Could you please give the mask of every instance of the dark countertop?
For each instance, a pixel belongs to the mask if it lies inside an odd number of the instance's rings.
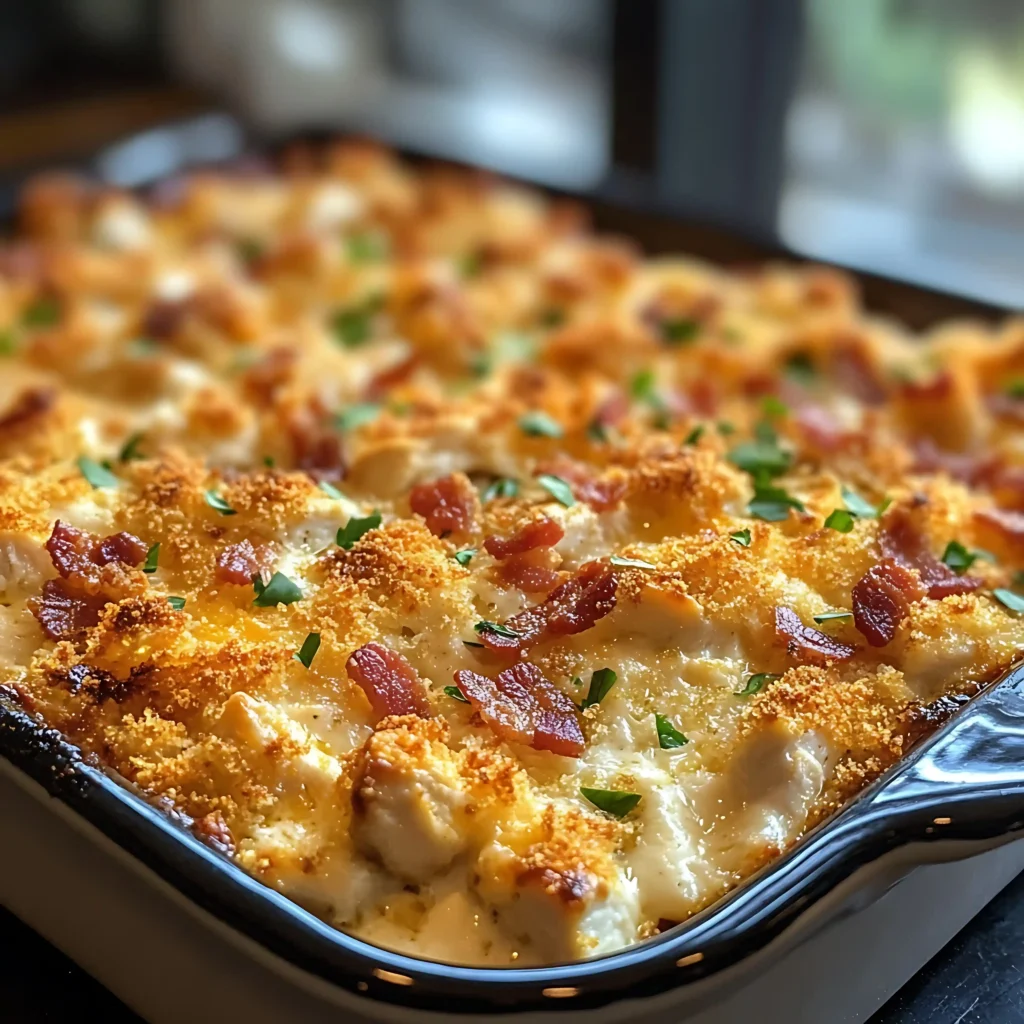
[[[1024,1021],[1024,874],[994,900],[965,930],[947,945],[933,960],[872,1018],[869,1024],[1011,1024]],[[140,1020],[92,978],[5,910],[0,909],[0,996],[3,1020],[9,1024],[23,1024],[84,1018],[102,1020],[107,1024],[141,1024]]]

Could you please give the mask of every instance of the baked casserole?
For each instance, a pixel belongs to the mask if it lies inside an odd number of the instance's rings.
[[[288,152],[278,168],[253,164],[169,181],[145,198],[60,176],[31,182],[19,206],[20,235],[0,249],[0,690],[259,878],[346,932],[426,958],[499,966],[562,962],[618,950],[690,917],[776,856],[891,765],[965,695],[1004,673],[1024,647],[1024,325],[951,324],[922,337],[864,314],[851,281],[834,270],[772,266],[730,273],[688,258],[645,259],[625,242],[588,235],[581,210],[474,172],[408,166],[380,147],[352,142]]]

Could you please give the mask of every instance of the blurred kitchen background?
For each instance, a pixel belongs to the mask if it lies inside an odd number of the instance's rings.
[[[1018,0],[8,0],[0,3],[0,214],[27,171],[56,163],[82,166],[123,185],[143,184],[185,164],[230,158],[242,149],[313,128],[369,133],[415,151],[480,164],[565,191],[723,227],[763,243],[1005,306],[1024,308],[1024,2]]]

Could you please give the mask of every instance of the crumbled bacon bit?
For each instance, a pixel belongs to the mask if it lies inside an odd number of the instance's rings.
[[[584,739],[577,710],[572,700],[547,679],[536,665],[529,662],[520,662],[500,672],[494,680],[468,670],[455,671],[454,677],[459,689],[496,735],[505,741],[519,743],[565,756],[578,757],[584,750]]]
[[[341,438],[317,411],[307,406],[292,412],[286,423],[286,429],[291,443],[296,467],[318,481],[339,482],[345,477],[346,465]]]
[[[927,591],[917,573],[893,560],[886,560],[870,569],[854,586],[852,592],[852,604],[855,626],[871,646],[880,647],[885,646],[893,640],[912,603],[926,596]]]
[[[240,542],[228,546],[217,555],[215,577],[220,582],[236,585],[250,585],[257,574],[263,578],[264,582],[268,581],[273,565],[273,551],[266,545],[255,546],[246,538]]]
[[[374,716],[378,721],[390,715],[416,715],[425,719],[431,716],[430,706],[425,686],[415,670],[403,656],[376,642],[370,642],[354,652],[347,661],[346,668],[351,679],[361,687],[369,700]]]
[[[380,371],[372,377],[366,388],[365,396],[368,401],[381,401],[388,397],[392,389],[407,382],[411,377],[421,362],[421,356],[417,353],[413,353],[403,360]]]
[[[540,517],[524,525],[508,537],[488,536],[484,541],[484,547],[494,558],[501,560],[537,549],[556,545],[564,536],[564,530],[561,524],[547,516]]]
[[[879,537],[881,550],[884,556],[908,568],[917,570],[930,598],[939,599],[952,595],[969,593],[983,584],[977,577],[959,576],[929,550],[923,533],[918,527],[911,512],[904,505],[893,509],[887,514]]]
[[[777,636],[785,640],[788,654],[802,662],[822,666],[832,661],[844,661],[852,657],[856,652],[856,648],[841,642],[816,629],[805,625],[794,610],[786,606],[776,606],[775,611],[775,627]]]
[[[593,421],[603,427],[615,427],[623,421],[630,412],[630,401],[626,394],[619,388],[613,388],[597,408],[593,417]]]
[[[79,575],[91,576],[93,568],[117,562],[125,565],[136,566],[142,562],[146,556],[148,549],[143,541],[130,533],[122,532],[100,539],[88,532],[80,530],[58,519],[45,545],[54,567],[63,578]]]
[[[821,453],[833,453],[839,450],[850,435],[828,410],[818,405],[811,404],[800,407],[795,416],[797,425],[806,441]]]
[[[536,467],[537,474],[548,474],[558,476],[569,484],[575,498],[591,507],[596,512],[605,512],[616,508],[624,498],[627,490],[627,482],[623,479],[596,476],[587,466],[564,455],[559,456]]]
[[[158,299],[152,302],[144,314],[140,328],[142,335],[150,340],[169,341],[178,333],[194,304],[191,296],[183,299]]]
[[[539,548],[518,555],[514,555],[503,561],[496,567],[496,576],[506,586],[519,589],[530,594],[545,593],[551,590],[562,578],[556,567],[561,563],[561,557],[551,548]]]
[[[57,390],[52,387],[34,387],[22,391],[12,405],[0,418],[0,432],[23,426],[43,416],[53,408],[57,400]]]
[[[938,447],[933,439],[925,437],[915,440],[913,447],[915,459],[912,472],[930,474],[944,472],[954,479],[975,486],[997,471],[1000,460],[996,457],[946,451]]]
[[[974,519],[982,524],[993,528],[1004,541],[1015,546],[1024,546],[1024,512],[1000,508],[979,509],[974,512]]]
[[[257,404],[265,408],[272,405],[278,392],[289,383],[292,378],[299,353],[294,349],[284,346],[278,346],[269,351],[265,357],[247,369],[242,379],[242,385],[247,395]]]
[[[486,629],[480,635],[482,642],[492,651],[508,653],[528,648],[551,637],[576,634],[593,627],[597,621],[612,611],[616,602],[617,578],[606,564],[596,561],[585,564],[577,574],[556,588],[542,604],[527,609],[508,620],[504,625],[517,636],[507,637]]]
[[[866,405],[878,405],[885,401],[886,391],[869,357],[856,339],[848,339],[837,344],[831,368],[837,384],[843,390]]]
[[[41,597],[29,602],[32,611],[47,637],[56,641],[75,639],[86,629],[96,625],[102,611],[109,599],[102,593],[93,594],[75,589],[63,579],[52,579],[43,584]]]
[[[440,537],[455,533],[465,533],[472,529],[477,500],[476,492],[468,478],[461,474],[453,474],[434,481],[413,486],[409,496],[411,510],[425,519],[427,527],[434,535]]]

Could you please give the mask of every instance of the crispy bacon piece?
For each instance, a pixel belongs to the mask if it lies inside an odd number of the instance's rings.
[[[392,389],[408,381],[411,377],[421,362],[421,357],[418,353],[414,353],[403,360],[380,371],[372,377],[366,388],[365,396],[368,401],[381,401],[387,398]]]
[[[831,368],[838,386],[865,405],[878,405],[886,400],[886,390],[868,355],[856,339],[844,339],[837,347],[833,359]]]
[[[927,590],[917,573],[893,560],[888,559],[872,567],[854,586],[852,592],[852,603],[855,626],[871,646],[884,647],[893,640],[901,623],[907,616],[911,603],[926,596]]]
[[[23,390],[12,405],[0,418],[0,432],[21,427],[45,415],[57,403],[57,389],[50,387],[36,387]]]
[[[977,577],[959,576],[931,552],[921,531],[917,526],[910,511],[902,506],[891,510],[886,517],[880,535],[880,546],[884,556],[908,568],[917,570],[930,598],[939,599],[952,595],[969,593],[983,584]]]
[[[251,585],[254,576],[258,574],[267,582],[273,565],[273,552],[267,545],[254,546],[249,539],[228,546],[217,555],[215,579],[224,583],[236,585]]]
[[[617,507],[625,496],[627,489],[626,480],[603,478],[597,476],[585,465],[563,455],[538,465],[536,469],[536,474],[548,474],[560,477],[568,483],[576,499],[588,505],[598,513],[609,511]]]
[[[521,527],[509,537],[488,536],[484,541],[484,547],[494,558],[501,560],[540,548],[553,547],[564,537],[564,529],[558,522],[546,516],[542,516]]]
[[[157,299],[150,304],[141,320],[140,331],[144,337],[157,341],[170,341],[178,332],[194,306],[193,295],[182,299]]]
[[[428,529],[436,536],[446,536],[452,533],[464,533],[472,529],[476,504],[476,493],[470,481],[462,474],[453,474],[431,482],[417,485],[412,488],[409,498],[411,510],[425,519]]]
[[[1000,538],[1011,547],[1024,551],[1024,512],[1020,511],[998,508],[976,510],[973,518],[985,527],[991,527]]]
[[[916,440],[913,447],[915,460],[911,471],[918,473],[933,474],[945,471],[952,478],[974,486],[982,483],[998,470],[1000,462],[998,457],[946,451],[938,446],[933,439],[924,437]]]
[[[630,410],[630,401],[626,394],[619,388],[614,388],[603,400],[595,412],[593,421],[603,427],[615,427],[625,419]]]
[[[430,718],[431,712],[425,687],[415,670],[403,656],[376,642],[370,642],[351,654],[345,665],[351,679],[361,687],[369,700],[374,715],[377,721],[391,715],[416,715],[423,718]]]
[[[53,579],[44,582],[41,597],[30,602],[32,611],[47,637],[55,641],[70,640],[80,635],[84,630],[97,624],[101,613],[109,598],[101,592],[93,594],[75,589],[63,579]]]
[[[314,409],[307,407],[293,411],[285,425],[290,440],[296,467],[318,481],[340,482],[345,476],[346,466],[341,438]]]
[[[536,665],[529,662],[520,662],[500,672],[494,680],[468,670],[455,671],[454,677],[459,689],[496,735],[505,741],[519,743],[565,756],[579,757],[584,750],[584,739],[577,710],[572,700],[547,679]]]
[[[777,636],[785,640],[787,645],[787,653],[802,662],[822,666],[832,661],[843,661],[853,657],[857,648],[841,642],[816,629],[805,625],[794,610],[786,606],[776,606],[775,611],[775,627]]]
[[[549,548],[540,549],[513,556],[502,562],[497,568],[497,577],[507,586],[515,588],[531,594],[548,592],[563,578],[554,566],[560,562],[560,557]]]
[[[74,575],[90,576],[94,567],[102,566],[116,562],[131,566],[138,566],[146,556],[148,549],[143,541],[130,533],[122,532],[100,539],[88,532],[80,530],[58,519],[45,545],[53,566],[65,580]]]
[[[581,567],[578,573],[556,588],[542,604],[527,609],[508,620],[505,625],[515,636],[510,638],[486,629],[480,635],[481,641],[492,651],[510,653],[529,648],[551,637],[576,634],[593,627],[597,621],[612,611],[616,603],[617,579],[613,571],[603,562],[590,562]]]
[[[242,379],[243,387],[247,395],[258,405],[265,408],[272,405],[278,392],[290,382],[299,355],[295,349],[285,346],[278,346],[269,351],[265,357],[248,368]]]
[[[825,453],[833,453],[839,450],[850,435],[827,409],[818,405],[805,405],[796,412],[796,422],[803,436],[811,446]]]

